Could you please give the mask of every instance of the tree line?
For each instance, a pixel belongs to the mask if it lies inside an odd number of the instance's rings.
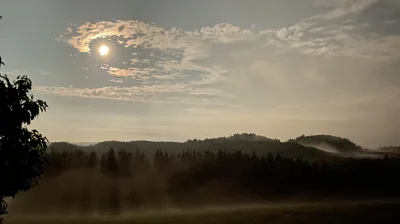
[[[51,151],[49,162],[44,166],[45,173],[40,186],[22,196],[20,200],[27,211],[36,212],[54,211],[79,213],[104,212],[118,212],[124,209],[156,208],[166,206],[197,206],[205,204],[214,204],[237,203],[272,200],[286,198],[300,199],[321,198],[378,198],[399,196],[400,183],[395,179],[400,171],[400,160],[396,158],[366,159],[343,158],[325,162],[309,162],[296,157],[296,159],[283,157],[278,153],[274,154],[259,155],[252,153],[217,151],[184,151],[172,154],[162,150],[157,150],[152,157],[146,157],[144,153],[139,151],[134,152],[110,149],[106,153],[84,152],[79,150],[71,151]],[[35,203],[40,200],[40,205]]]

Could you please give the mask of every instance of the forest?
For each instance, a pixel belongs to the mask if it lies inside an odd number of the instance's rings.
[[[138,145],[122,143],[103,151],[89,151],[95,146],[83,147],[65,143],[57,143],[49,146],[50,160],[45,164],[44,175],[39,186],[26,193],[19,195],[10,205],[10,211],[17,207],[16,213],[76,213],[110,212],[115,213],[130,209],[139,209],[177,207],[193,207],[210,204],[226,204],[264,202],[279,200],[356,199],[390,198],[400,196],[399,188],[400,184],[396,178],[400,170],[400,158],[386,154],[379,158],[355,157],[341,157],[336,154],[327,153],[312,147],[305,147],[295,143],[296,139],[283,143],[278,140],[258,138],[242,138],[247,135],[236,135],[227,138],[200,140],[190,140],[184,144],[193,144],[206,146],[208,141],[218,145],[219,149],[205,147],[203,150],[193,148],[174,150],[158,149],[152,154],[143,151]],[[289,153],[304,149],[307,153],[289,155]],[[134,148],[120,148],[129,144]],[[179,143],[164,143],[164,147],[173,144]],[[273,148],[260,151],[269,145]],[[350,144],[343,144],[347,150]],[[354,143],[354,150],[360,150]],[[100,145],[113,145],[109,142]],[[237,151],[236,147],[244,147]],[[321,139],[321,136],[313,138]],[[230,148],[232,144],[235,148]]]

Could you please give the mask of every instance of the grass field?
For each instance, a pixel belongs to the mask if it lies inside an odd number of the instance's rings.
[[[381,224],[388,223],[400,223],[400,202],[340,202],[328,203],[294,203],[229,207],[210,208],[193,210],[171,210],[162,212],[134,213],[127,213],[117,216],[104,216],[82,217],[67,216],[63,217],[59,216],[33,217],[6,217],[6,223],[13,224],[25,223],[40,224],[61,223],[70,224],[104,224],[108,223],[125,224],[198,224],[244,223],[265,224],[273,223],[282,224],[296,223],[313,224],[338,224],[357,223],[368,224],[377,223]]]

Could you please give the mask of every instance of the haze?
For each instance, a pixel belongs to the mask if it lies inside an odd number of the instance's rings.
[[[284,140],[300,135],[325,134],[347,137],[364,146],[399,145],[400,122],[399,115],[400,77],[399,73],[400,57],[400,2],[396,0],[263,0],[218,0],[180,0],[109,1],[105,0],[72,1],[38,0],[34,1],[0,0],[0,13],[3,17],[0,27],[0,49],[7,66],[2,68],[2,72],[12,77],[26,73],[33,82],[35,96],[47,101],[51,108],[32,125],[52,141],[93,142],[108,140],[171,140],[178,141],[194,138],[225,136],[235,133],[250,132]],[[104,45],[109,48],[107,54],[100,55],[99,48]]]

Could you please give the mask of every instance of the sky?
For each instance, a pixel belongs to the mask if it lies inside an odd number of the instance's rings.
[[[109,140],[132,140],[183,141],[188,139],[225,136],[237,133],[248,132],[285,140],[301,135],[326,134],[346,137],[364,146],[400,145],[400,12],[400,0],[200,0],[73,0],[65,1],[43,0],[0,0],[0,54],[7,65],[0,71],[11,77],[26,75],[33,80],[35,97],[48,101],[49,110],[31,124],[51,141],[94,142]],[[103,45],[109,48],[108,54],[100,56],[99,49]]]

